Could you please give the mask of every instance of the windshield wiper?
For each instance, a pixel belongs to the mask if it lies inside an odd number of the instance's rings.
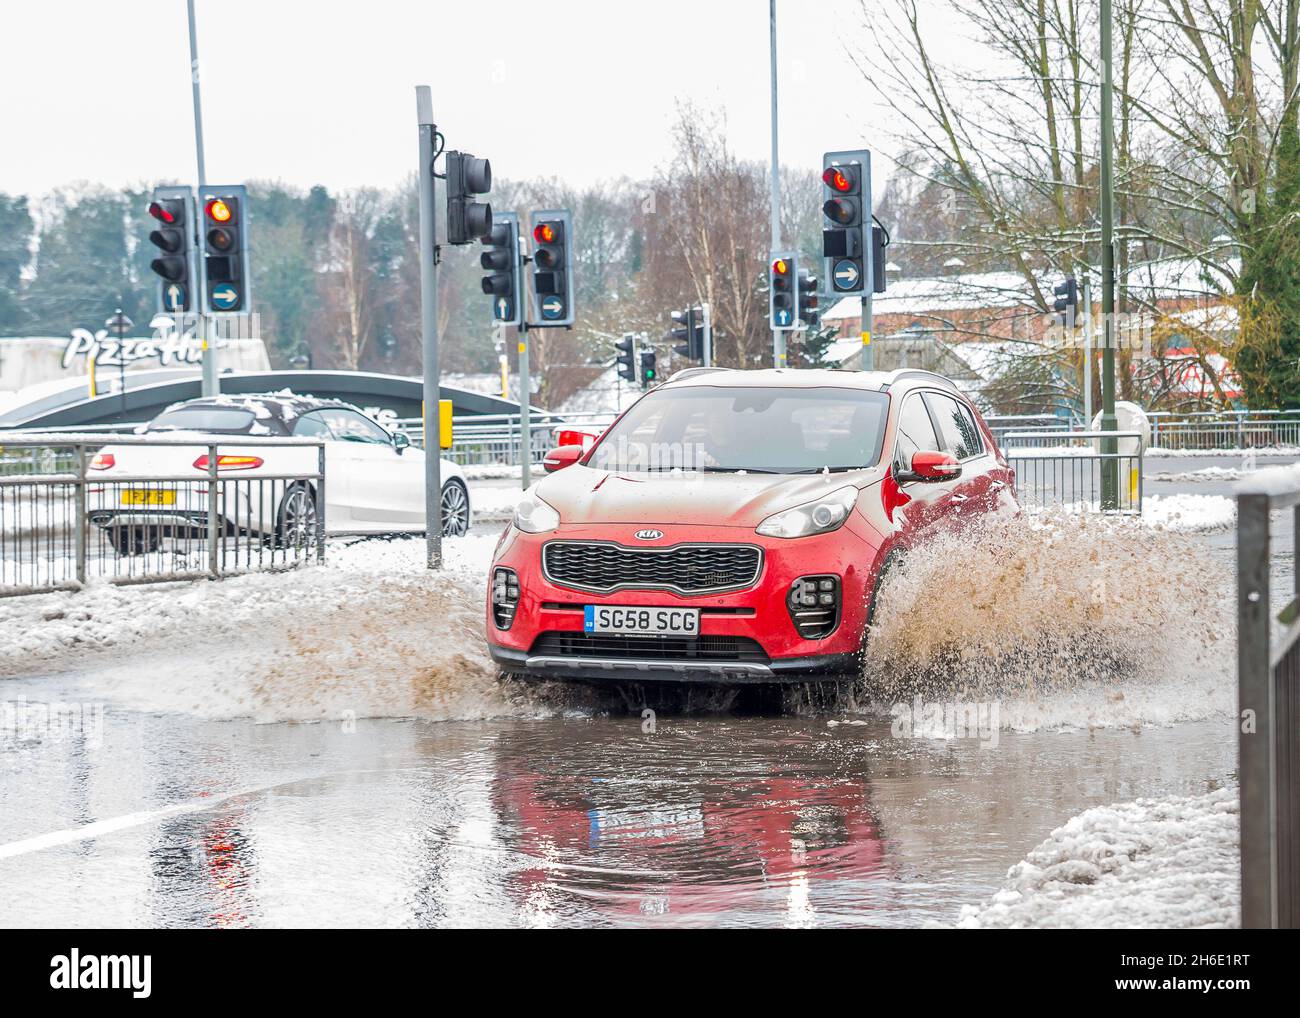
[[[718,473],[736,473],[777,474],[786,473],[786,471],[771,469],[752,467],[733,467],[711,466],[705,466],[700,468],[703,472]]]

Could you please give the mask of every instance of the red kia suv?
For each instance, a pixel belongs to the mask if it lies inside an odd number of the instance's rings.
[[[886,564],[934,530],[988,513],[1016,511],[1014,475],[977,410],[949,379],[925,371],[739,370],[695,368],[679,373],[638,400],[593,444],[558,447],[544,461],[549,474],[525,493],[495,552],[488,583],[487,640],[500,671],[530,678],[738,683],[823,680],[858,673],[876,587]]]

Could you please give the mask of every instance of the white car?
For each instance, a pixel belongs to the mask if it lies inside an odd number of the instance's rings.
[[[424,533],[425,453],[401,433],[391,433],[357,408],[346,403],[285,394],[223,396],[191,400],[168,408],[142,429],[145,437],[193,438],[196,444],[162,445],[115,444],[103,447],[88,466],[87,507],[89,520],[105,529],[119,554],[141,553],[156,549],[160,537],[207,533],[207,441],[220,440],[217,469],[225,496],[219,510],[227,530],[248,532],[287,542],[304,540],[316,528],[316,492],[313,480],[270,480],[288,475],[306,476],[317,472],[319,450],[290,443],[238,445],[238,436],[324,439],[325,456],[325,531],[326,535]],[[459,465],[441,460],[443,535],[458,536],[467,533],[472,517],[467,484]]]

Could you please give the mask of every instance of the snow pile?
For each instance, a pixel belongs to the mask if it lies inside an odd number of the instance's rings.
[[[1283,495],[1300,489],[1300,463],[1273,467],[1257,471],[1239,483],[1235,489],[1238,494],[1254,494]]]
[[[1185,928],[1234,927],[1240,924],[1238,791],[1234,786],[1199,796],[1133,802],[1091,809],[1070,820],[1009,870],[1003,888],[981,907],[963,906],[959,925],[968,928],[1098,928]]]
[[[217,717],[250,716],[262,721],[387,716],[476,718],[520,711],[498,684],[482,638],[486,573],[497,535],[473,535],[444,542],[446,568],[441,572],[426,571],[424,539],[372,540],[341,547],[331,542],[324,567],[306,566],[287,573],[237,576],[220,581],[128,587],[94,585],[82,591],[0,600],[0,677],[57,668],[96,669],[89,687],[95,694],[142,709],[182,711]]]
[[[461,467],[462,472],[468,480],[520,478],[523,470],[519,464],[488,463],[486,464],[466,464]]]
[[[1234,499],[1219,495],[1176,494],[1160,496],[1145,496],[1142,505],[1142,519],[1145,524],[1158,529],[1201,533],[1228,529],[1235,523],[1236,506]]]
[[[1151,447],[1144,450],[1144,458],[1199,458],[1232,457],[1241,458],[1248,457],[1300,457],[1300,447],[1269,447],[1244,449],[1238,448],[1196,449],[1169,449],[1158,447]]]
[[[883,582],[867,647],[863,679],[865,695],[875,706],[910,702],[918,694],[926,701],[999,702],[1001,728],[1015,730],[1163,724],[1231,713],[1235,702],[1232,581],[1227,562],[1205,556],[1203,544],[1189,535],[1145,526],[1138,520],[1046,513],[1009,519],[989,518],[958,532],[936,534],[906,556]]]
[[[524,493],[518,486],[504,487],[488,487],[478,486],[472,489],[471,501],[475,519],[508,520],[513,516],[515,508]]]
[[[1179,472],[1161,472],[1155,476],[1155,480],[1165,482],[1184,483],[1193,482],[1232,482],[1240,480],[1246,476],[1250,471],[1240,469],[1212,466],[1191,471]]]

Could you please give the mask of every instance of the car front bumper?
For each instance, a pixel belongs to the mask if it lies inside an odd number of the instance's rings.
[[[519,578],[520,598],[509,629],[498,628],[493,618],[490,576],[486,612],[487,640],[492,658],[501,671],[530,678],[564,678],[597,681],[655,681],[725,684],[804,682],[858,674],[867,609],[879,559],[880,537],[862,520],[854,516],[845,526],[829,534],[791,540],[764,538],[744,527],[656,525],[665,534],[656,544],[666,548],[681,544],[759,545],[763,555],[758,579],[745,589],[702,595],[684,595],[665,589],[623,589],[601,594],[565,586],[547,576],[542,567],[542,547],[550,541],[612,542],[633,549],[628,524],[565,526],[545,535],[530,535],[508,527],[491,566],[513,569]],[[587,604],[700,608],[699,646],[712,648],[698,651],[686,640],[667,651],[654,646],[648,654],[632,639],[609,654],[610,644],[625,641],[592,639],[590,649],[584,649],[583,610]],[[791,585],[800,576],[832,574],[840,578],[839,617],[834,630],[820,639],[806,639],[798,632],[786,604]],[[733,643],[746,651],[729,657],[725,649]]]

